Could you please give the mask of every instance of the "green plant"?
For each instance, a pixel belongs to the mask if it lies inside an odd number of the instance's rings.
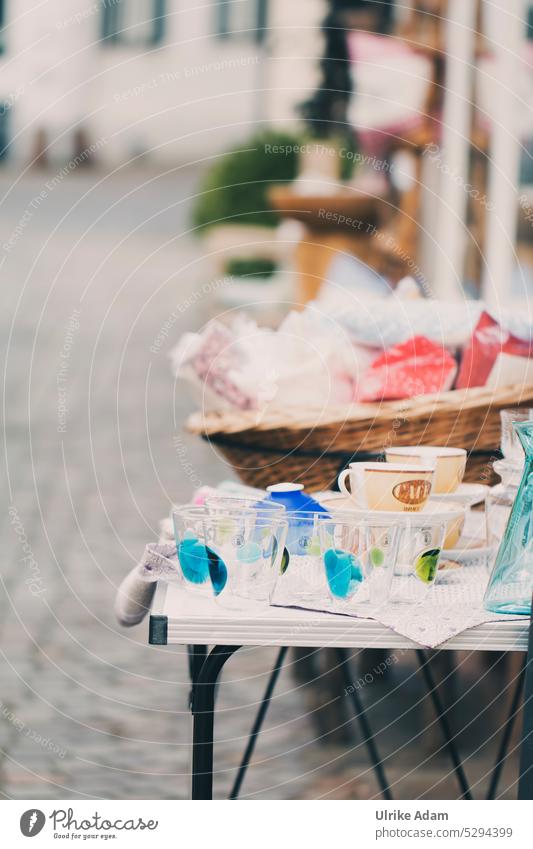
[[[278,267],[277,263],[271,259],[257,256],[259,257],[240,258],[236,257],[228,260],[225,270],[229,276],[244,277],[253,276],[255,277],[260,276],[266,278],[272,276]]]
[[[255,225],[275,226],[280,218],[269,203],[267,194],[272,185],[294,181],[298,171],[298,151],[302,141],[298,136],[285,132],[266,130],[223,155],[208,172],[201,188],[201,192],[193,212],[193,224],[200,229],[224,223],[235,223]]]

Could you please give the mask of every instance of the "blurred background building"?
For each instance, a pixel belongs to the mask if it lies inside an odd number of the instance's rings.
[[[397,277],[405,271],[404,253],[441,294],[451,296],[457,288],[445,261],[434,275],[439,231],[448,230],[450,264],[460,268],[470,292],[489,291],[491,285],[480,257],[486,227],[489,257],[495,278],[510,276],[509,261],[489,254],[501,227],[483,200],[497,192],[501,217],[511,222],[504,238],[514,243],[517,228],[531,207],[528,188],[519,207],[510,195],[518,176],[526,187],[533,175],[530,156],[533,134],[530,47],[532,5],[526,0],[513,0],[513,17],[498,22],[498,8],[492,4],[461,4],[453,0],[414,0],[401,4],[363,0],[220,0],[197,6],[170,0],[59,0],[52,6],[2,0],[0,4],[1,38],[0,73],[0,158],[18,168],[38,164],[58,168],[75,158],[75,167],[91,162],[107,170],[129,163],[157,168],[203,162],[237,144],[248,145],[254,132],[268,125],[297,132],[300,140],[334,138],[339,132],[361,151],[355,185],[361,187],[364,170],[387,178],[385,202],[398,205],[403,217],[393,227],[400,249],[377,261],[357,246],[351,251],[380,271]],[[312,166],[300,157],[298,172],[321,171],[317,156]],[[348,238],[334,240],[333,249],[350,250]],[[365,33],[395,36],[381,41],[363,38]],[[338,179],[342,164],[329,172],[329,179]],[[511,120],[517,124],[512,140],[506,128]],[[506,97],[507,80],[513,80],[513,93]],[[465,219],[472,239],[461,230]]]
[[[198,5],[168,0],[58,0],[53,5],[1,0],[1,157],[25,163],[45,153],[50,162],[59,162],[103,138],[107,139],[97,158],[106,168],[145,155],[153,164],[174,163],[220,151],[231,142],[247,135],[254,123],[267,120],[280,121],[294,118],[295,103],[317,83],[316,55],[320,53],[320,20],[325,13],[325,0],[302,0],[289,4],[279,0],[224,0]]]

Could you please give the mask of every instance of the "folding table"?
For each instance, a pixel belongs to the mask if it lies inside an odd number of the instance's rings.
[[[237,798],[287,652],[290,647],[322,647],[336,650],[339,664],[383,798],[392,798],[384,767],[367,717],[349,668],[349,648],[412,649],[416,654],[460,788],[461,798],[472,799],[472,793],[460,758],[426,651],[421,646],[373,620],[291,608],[271,607],[253,616],[223,611],[210,600],[184,593],[176,584],[159,582],[155,593],[149,623],[149,643],[157,645],[181,644],[189,647],[189,665],[192,683],[190,705],[193,717],[192,799],[211,799],[213,790],[213,741],[216,682],[225,662],[242,646],[280,646],[279,652],[255,719],[230,798]],[[487,798],[495,798],[499,779],[508,749],[523,690],[524,698],[518,798],[533,799],[533,633],[529,620],[510,620],[481,624],[467,630],[439,646],[439,650],[522,652],[525,659],[516,683],[502,731],[497,757],[492,774]]]

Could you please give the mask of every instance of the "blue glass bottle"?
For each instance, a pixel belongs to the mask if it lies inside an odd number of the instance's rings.
[[[486,590],[484,602],[486,609],[497,613],[530,614],[533,588],[533,422],[513,422],[513,427],[524,449],[525,455],[525,462],[522,479],[517,494]]]

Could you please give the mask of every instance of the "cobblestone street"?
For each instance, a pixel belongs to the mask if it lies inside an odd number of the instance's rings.
[[[0,256],[3,300],[1,320],[5,352],[5,455],[7,464],[2,515],[2,585],[0,620],[0,794],[5,798],[187,798],[190,730],[186,655],[183,649],[148,647],[146,623],[129,631],[117,627],[112,608],[116,587],[158,532],[158,521],[173,503],[189,499],[193,483],[184,471],[184,455],[197,480],[211,483],[230,477],[230,471],[207,445],[182,433],[184,419],[194,406],[171,375],[167,352],[183,331],[197,328],[214,308],[207,297],[195,297],[191,306],[181,311],[164,344],[153,346],[169,317],[208,279],[200,245],[187,233],[189,201],[195,190],[196,174],[178,171],[162,176],[128,170],[110,179],[87,173],[74,174],[43,194],[48,174],[37,171],[15,183],[7,171],[0,176]],[[289,663],[283,672],[242,796],[257,798],[358,798],[375,796],[378,790],[340,690],[332,697],[345,712],[344,741],[339,733],[311,746],[317,734],[315,694],[295,677]],[[379,702],[369,715],[376,728],[389,727],[377,736],[386,754],[397,753],[387,764],[397,797],[454,798],[459,791],[447,767],[437,730],[431,725],[426,739],[415,739],[432,719],[428,705],[419,706],[400,726],[392,721],[422,696],[408,660],[402,658],[390,674],[407,682],[400,695],[384,698],[384,682],[377,682],[365,698]],[[215,790],[218,797],[228,791],[276,650],[245,649],[227,665],[220,690]],[[467,767],[485,785],[494,741],[488,746],[474,734],[469,743],[475,753]],[[505,768],[501,787],[512,798],[516,761]],[[184,440],[180,458],[176,451],[176,436]]]

